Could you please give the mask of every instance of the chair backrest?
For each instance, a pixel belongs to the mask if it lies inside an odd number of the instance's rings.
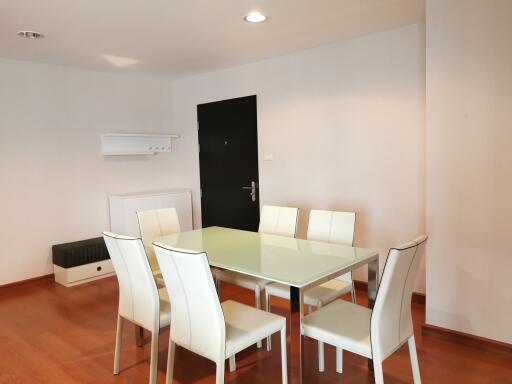
[[[424,253],[427,236],[423,235],[410,242],[390,249],[385,265],[371,318],[371,341],[373,357],[382,361],[392,353],[413,335],[413,327],[411,311],[411,303],[413,287],[419,268],[421,259]]]
[[[353,212],[341,212],[321,210],[311,210],[310,213],[307,234],[307,239],[312,240],[352,246],[354,238],[356,214]],[[349,272],[337,278],[337,279],[347,281],[352,281],[352,273]]]
[[[158,290],[147,258],[144,249],[141,239],[134,238],[118,235],[108,232],[103,232],[103,236],[118,279],[119,287],[119,313],[122,317],[138,324],[149,330],[154,330],[159,329],[159,315],[160,311]]]
[[[337,244],[348,245],[353,245],[356,215],[354,212],[341,212],[321,210],[311,210],[310,213],[307,234],[307,239],[310,240],[323,241]]]
[[[141,236],[145,242],[151,242],[157,238],[163,236],[180,232],[180,225],[176,209],[174,208],[163,208],[159,209],[140,211],[137,214]]]
[[[260,217],[259,232],[264,233],[284,236],[295,237],[296,233],[298,217],[298,208],[284,207],[264,205],[261,212]]]
[[[181,232],[180,231],[180,225],[176,209],[174,208],[163,208],[159,209],[141,211],[137,212],[138,219],[141,236],[146,246],[146,251],[151,266],[153,270],[157,270],[160,268],[155,256],[153,246],[149,244],[163,236]]]
[[[171,308],[171,320],[172,328],[170,336],[172,340],[181,346],[212,360],[217,362],[225,360],[225,320],[215,287],[208,261],[205,253],[196,253],[170,248],[160,243],[154,243],[156,256],[159,263],[166,287],[169,293]]]

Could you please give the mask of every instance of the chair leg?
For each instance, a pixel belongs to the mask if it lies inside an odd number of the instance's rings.
[[[377,360],[373,360],[375,384],[384,384],[384,379],[383,372],[382,361]]]
[[[336,347],[336,372],[341,374],[342,372],[343,374],[343,349]]]
[[[224,377],[225,365],[225,361],[218,361],[216,365],[216,384],[224,384]]]
[[[236,371],[236,362],[235,355],[233,355],[229,357],[229,371],[232,372]]]
[[[261,291],[259,286],[258,286],[254,288],[255,294],[255,305],[257,309],[260,309],[261,307]],[[262,342],[261,340],[257,342],[257,348],[261,348],[262,346]]]
[[[322,342],[318,342],[318,368],[319,372],[323,372],[325,371],[324,354],[324,343]]]
[[[270,312],[270,296],[266,290],[265,291],[265,310],[268,312]],[[267,351],[271,352],[271,336],[270,334],[267,338]]]
[[[216,277],[215,280],[215,284],[217,292],[219,299],[220,301],[221,299],[221,283],[220,279]]]
[[[120,357],[121,351],[122,337],[124,325],[124,320],[119,314],[118,316],[117,324],[116,337],[115,351],[114,360],[114,367],[113,372],[115,375],[119,374],[120,368]]]
[[[150,370],[149,383],[151,384],[155,384],[157,380],[158,366],[158,346],[159,334],[159,330],[154,330],[151,334],[151,349],[150,366]]]
[[[138,347],[142,347],[143,346],[143,342],[144,330],[143,328],[137,325],[135,325],[135,334],[136,344]]]
[[[282,382],[283,384],[287,384],[287,349],[286,330],[286,326],[281,329],[280,333],[281,341],[281,358],[282,378]]]
[[[319,341],[318,344],[318,368],[319,372],[324,372],[325,370],[324,348],[324,343]],[[317,306],[317,309],[320,309],[322,307],[322,303],[319,302]]]
[[[355,286],[353,282],[352,283],[352,287],[351,291],[352,303],[356,304],[356,295]]]
[[[254,289],[255,295],[255,307],[258,309],[262,308],[261,307],[261,291],[259,287],[255,287]]]
[[[165,383],[168,384],[172,384],[173,380],[173,372],[174,364],[175,352],[176,344],[171,340],[170,339],[169,346],[168,356],[167,367],[166,379]]]
[[[414,336],[411,336],[408,340],[408,345],[410,356],[412,369],[413,377],[414,384],[421,384],[421,380],[418,360],[416,347],[415,340]]]

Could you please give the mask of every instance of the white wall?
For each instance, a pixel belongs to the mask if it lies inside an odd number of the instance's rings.
[[[510,290],[512,263],[511,239],[512,195],[512,51],[511,47],[512,25],[512,2],[508,0],[427,0],[427,138],[426,142],[427,174],[426,182],[427,214],[427,231],[430,236],[427,261],[427,323],[506,342],[512,343],[512,297]]]
[[[389,247],[413,238],[424,231],[424,119],[425,89],[424,24],[418,24],[235,68],[176,81],[172,85],[173,127],[183,137],[179,155],[183,162],[178,176],[187,185],[193,185],[195,193],[194,202],[195,222],[200,224],[199,174],[196,121],[196,104],[254,94],[258,95],[258,116],[261,200],[262,204],[280,204],[304,208],[300,235],[304,236],[309,208],[338,209],[358,212],[356,244],[381,250],[381,268]],[[424,292],[424,271],[415,289]],[[273,153],[274,161],[262,161],[264,153]],[[366,278],[362,272],[357,278]]]
[[[178,186],[187,187],[172,177],[179,162],[174,153],[154,156],[108,159],[101,155],[99,134],[106,132],[171,132],[170,109],[170,98],[167,91],[168,87],[161,80],[127,77],[42,64],[0,60],[0,203],[2,207],[0,225],[0,285],[51,273],[51,244],[99,236],[101,231],[109,228],[107,196],[112,193],[143,191]]]

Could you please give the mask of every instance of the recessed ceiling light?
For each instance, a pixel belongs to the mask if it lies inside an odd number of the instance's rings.
[[[139,60],[134,58],[120,56],[114,55],[104,54],[103,53],[102,58],[111,64],[117,67],[127,67],[139,63]]]
[[[244,19],[245,21],[253,23],[258,23],[263,22],[267,20],[267,17],[261,13],[257,11],[253,11],[244,17]]]
[[[40,39],[44,37],[44,35],[38,32],[34,31],[18,31],[17,34],[20,37],[31,39]]]

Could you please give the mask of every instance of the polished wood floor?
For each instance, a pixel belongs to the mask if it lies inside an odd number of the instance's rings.
[[[118,292],[116,278],[109,278],[72,288],[65,288],[48,279],[23,285],[0,289],[0,383],[147,383],[149,368],[149,341],[146,334],[144,347],[135,347],[133,327],[126,326],[123,342],[121,372],[119,376],[112,375],[113,356]],[[424,321],[424,305],[414,304],[413,310],[419,359],[423,383],[512,384],[512,361],[510,357],[498,355],[459,345],[431,336],[421,336],[421,326]],[[344,354],[344,375],[335,374],[334,348],[326,346],[326,372],[320,375],[316,368],[316,344],[308,339],[305,344],[305,383],[373,383],[372,375],[368,371],[365,359],[348,353]],[[279,342],[276,338],[273,344],[275,349],[271,352],[252,347],[237,356],[238,370],[234,373],[226,373],[226,383],[263,383],[268,384],[280,382]],[[175,383],[214,383],[214,363],[178,347],[176,359]],[[384,363],[385,379],[386,384],[412,383],[412,377],[406,345]],[[249,291],[227,285],[223,287],[223,297],[235,299],[249,304],[253,302],[253,294]],[[165,377],[165,367],[169,330],[164,330],[160,338],[159,373],[158,382],[163,384]],[[272,300],[273,312],[286,315],[288,301]],[[357,296],[360,303],[367,301],[361,291]]]

